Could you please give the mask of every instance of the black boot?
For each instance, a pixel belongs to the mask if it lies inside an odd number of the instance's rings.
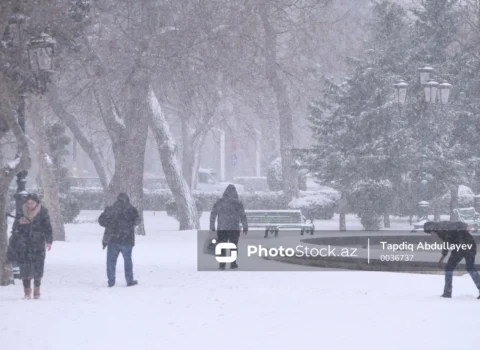
[[[452,297],[451,293],[445,292],[441,295],[441,297],[446,298],[450,298]]]
[[[237,269],[238,268],[238,264],[235,262],[231,263],[231,264],[230,268],[233,269]]]

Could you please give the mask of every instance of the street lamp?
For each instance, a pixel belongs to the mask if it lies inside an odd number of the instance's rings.
[[[438,95],[438,103],[447,104],[449,100],[449,97],[452,85],[446,82],[440,84],[431,78],[434,68],[426,66],[418,69],[420,77],[420,82],[424,90],[425,102],[433,104],[437,102],[437,93]],[[420,213],[420,220],[427,218],[428,221],[428,209],[429,205],[426,199],[425,189],[428,189],[429,183],[425,178],[421,182],[421,188],[424,190],[420,192],[421,200],[418,204]],[[396,91],[395,98],[397,103],[401,105],[405,103],[407,89],[408,85],[403,79],[393,85]],[[422,156],[422,164],[424,164],[425,155]]]
[[[420,75],[420,81],[424,89],[425,101],[429,103],[433,103],[437,102],[437,94],[438,96],[438,103],[447,104],[449,100],[450,93],[452,85],[447,82],[444,82],[440,84],[434,80],[430,78],[434,68],[428,67],[418,68]],[[400,104],[404,104],[405,102],[408,85],[404,80],[400,80],[393,85],[396,91],[395,98],[396,102]]]
[[[406,93],[408,86],[408,84],[403,80],[399,80],[399,82],[393,85],[395,86],[396,92],[395,99],[396,97],[396,102],[400,104],[404,104],[406,99]]]
[[[56,41],[48,33],[42,32],[40,36],[32,39],[31,40],[28,46],[28,52],[30,68],[36,78],[37,90],[41,93],[45,92],[51,76],[54,72],[53,67],[53,58],[55,53]]]
[[[440,102],[443,104],[447,104],[449,99],[450,91],[452,87],[452,85],[446,82],[444,82],[438,86],[439,95]]]
[[[434,70],[432,67],[421,67],[423,68],[419,68],[418,70],[420,74],[420,82],[423,86],[424,85],[430,80],[430,77]]]
[[[431,103],[435,103],[436,101],[437,90],[439,83],[433,80],[434,79],[429,79],[427,83],[425,84],[424,85],[425,98],[426,102]]]

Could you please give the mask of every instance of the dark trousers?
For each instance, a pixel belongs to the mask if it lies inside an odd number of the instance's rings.
[[[132,283],[134,279],[133,276],[133,269],[132,254],[133,246],[113,243],[109,243],[107,250],[107,274],[109,286],[115,284],[116,270],[116,266],[118,257],[121,252],[124,260],[124,267],[125,277],[127,284]]]
[[[448,261],[445,267],[445,283],[444,294],[451,295],[452,291],[453,272],[455,268],[461,260],[465,258],[466,269],[468,273],[469,273],[477,288],[480,292],[480,276],[475,267],[475,257],[476,253],[470,252],[463,252],[452,252]]]
[[[220,243],[234,243],[237,247],[237,255],[238,253],[238,243],[240,234],[240,230],[219,230],[218,233],[217,242]],[[220,267],[223,268],[226,266],[226,263],[219,263]],[[226,250],[222,250],[221,256],[226,256]],[[230,264],[232,265],[230,266],[235,266],[237,265],[237,261],[236,260]]]

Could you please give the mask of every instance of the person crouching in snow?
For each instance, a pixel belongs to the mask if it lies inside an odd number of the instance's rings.
[[[480,292],[480,276],[475,267],[475,261],[477,246],[474,237],[470,234],[471,226],[463,222],[453,222],[444,221],[440,222],[426,222],[424,225],[424,232],[439,237],[444,242],[448,244],[451,249],[451,254],[445,266],[445,283],[444,292],[441,296],[445,298],[452,298],[452,289],[453,271],[461,260],[465,259],[466,270],[469,273],[477,288]],[[445,247],[442,251],[442,255],[439,261],[439,265],[442,266],[445,258],[448,254],[449,249]],[[479,295],[477,299],[480,299],[480,294]]]
[[[23,280],[24,292],[24,299],[31,299],[32,291],[31,280],[34,279],[34,289],[33,294],[35,299],[39,299],[41,282],[44,274],[44,267],[46,255],[46,250],[50,251],[53,239],[52,228],[48,211],[41,203],[39,197],[35,194],[28,194],[23,207],[22,217],[14,222],[12,229],[12,241],[15,242],[9,248],[8,256],[14,256],[14,260],[19,264],[21,279]]]

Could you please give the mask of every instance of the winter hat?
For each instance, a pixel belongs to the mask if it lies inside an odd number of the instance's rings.
[[[31,200],[37,203],[38,205],[41,202],[37,194],[31,193],[27,195],[25,199],[25,202],[29,200]]]

